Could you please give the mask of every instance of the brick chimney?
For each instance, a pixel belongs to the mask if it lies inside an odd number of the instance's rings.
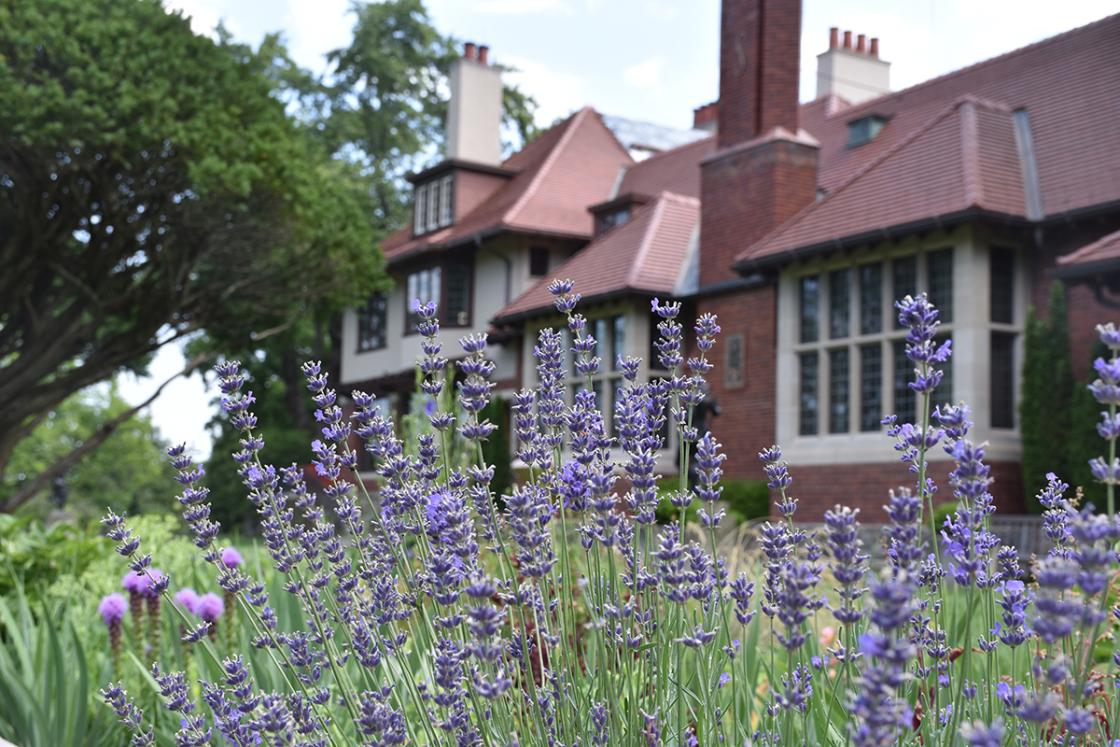
[[[801,0],[722,0],[720,67],[720,99],[718,103],[718,150],[701,164],[701,189],[700,288],[738,277],[731,266],[738,255],[815,198],[818,143],[798,128],[798,103]]]
[[[839,28],[833,27],[830,32],[828,49],[817,56],[817,97],[829,94],[837,95],[852,104],[878,97],[890,91],[890,63],[879,58],[879,38],[867,38],[865,34],[858,34],[856,45],[851,44],[853,31],[843,32],[844,46],[838,45]]]
[[[502,111],[502,85],[500,68],[489,64],[489,47],[466,42],[462,56],[452,63],[449,79],[450,97],[447,122],[446,158],[497,166],[501,161],[500,131]]]

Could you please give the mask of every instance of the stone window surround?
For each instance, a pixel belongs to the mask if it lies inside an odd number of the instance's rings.
[[[1015,265],[1014,324],[991,323],[989,304],[989,247],[1012,248],[1016,245],[987,235],[983,230],[965,225],[951,232],[938,231],[926,236],[798,263],[782,270],[778,282],[778,347],[776,399],[776,435],[790,464],[881,463],[896,460],[891,441],[881,430],[868,432],[827,433],[828,399],[827,365],[820,365],[818,384],[818,418],[822,424],[817,435],[803,436],[798,434],[799,398],[799,351],[808,350],[827,351],[832,346],[827,336],[826,318],[822,318],[823,340],[813,343],[800,344],[800,278],[814,273],[826,277],[831,270],[953,247],[954,316],[952,325],[944,325],[953,332],[953,400],[968,402],[975,425],[970,435],[973,442],[989,442],[987,453],[990,460],[1018,460],[1022,450],[1017,430],[990,427],[990,332],[1003,331],[1016,333],[1015,364],[1017,371],[1022,361],[1023,329],[1030,300],[1028,267],[1020,251]],[[884,332],[874,335],[857,335],[843,340],[849,349],[858,350],[858,343],[897,337],[892,321],[894,308],[884,309]],[[893,403],[893,378],[889,355],[884,355],[883,412],[890,413]],[[859,376],[851,375],[849,395],[850,410],[858,426]],[[851,292],[853,332],[858,332],[858,293]],[[827,315],[827,282],[821,282],[821,317]],[[919,261],[919,289],[926,288],[926,262]],[[948,459],[939,447],[930,455],[933,460]],[[890,294],[890,275],[884,271],[885,294]],[[1016,378],[1015,403],[1019,397],[1019,382]],[[899,480],[907,479],[902,465]],[[969,299],[984,299],[980,304]]]

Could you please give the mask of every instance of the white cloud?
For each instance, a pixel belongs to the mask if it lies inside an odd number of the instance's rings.
[[[537,125],[548,126],[558,119],[567,116],[587,103],[586,79],[577,74],[558,71],[536,61],[517,57],[502,57],[501,62],[515,69],[503,75],[506,82],[515,84],[523,91],[534,98],[538,105],[536,115]]]
[[[509,15],[522,15],[544,13],[559,13],[567,15],[573,14],[573,9],[567,0],[484,0],[472,9],[479,13]]]
[[[213,413],[210,401],[212,396],[201,377],[196,374],[188,378],[181,377],[172,382],[149,407],[149,414],[164,438],[171,443],[184,443],[198,459],[206,459],[211,451],[211,443],[205,427]],[[186,362],[181,349],[177,344],[169,344],[158,350],[150,365],[148,377],[139,378],[125,373],[118,377],[119,391],[123,399],[132,404],[138,404],[148,398],[159,385],[182,369]]]
[[[654,57],[624,68],[623,73],[623,80],[629,85],[635,88],[646,90],[659,88],[662,83],[662,76],[664,69],[664,59]]]
[[[221,4],[220,0],[168,0],[165,5],[169,11],[178,11],[189,19],[192,31],[196,34],[216,37],[215,30],[220,22],[224,23],[227,29],[236,36],[238,32],[238,26],[236,22],[222,14],[218,7]]]
[[[332,50],[344,47],[349,43],[354,19],[349,12],[350,4],[348,0],[288,0],[288,10],[284,18],[283,26],[290,54],[297,63],[319,73],[325,68],[325,55]]]

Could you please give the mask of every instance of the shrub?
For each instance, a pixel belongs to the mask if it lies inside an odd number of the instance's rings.
[[[639,361],[621,361],[624,380],[613,422],[629,488],[619,495],[605,419],[589,387],[566,403],[568,362],[560,333],[546,328],[536,344],[538,385],[514,396],[512,419],[529,480],[509,490],[500,513],[495,509],[488,466],[471,456],[462,467],[442,460],[440,442],[456,436],[475,446],[493,435],[494,426],[480,417],[492,389],[484,335],[463,337],[457,408],[436,407],[414,444],[403,444],[366,392],[353,392],[354,414],[346,419],[317,363],[304,368],[323,434],[312,445],[315,467],[327,483],[323,499],[310,493],[297,469],[277,469],[265,463],[244,375],[235,363],[218,366],[224,409],[244,438],[235,458],[285,593],[267,586],[245,567],[224,568],[200,473],[179,447],[169,453],[184,490],[179,499],[197,546],[254,631],[253,645],[219,662],[206,621],[195,623],[177,606],[190,640],[208,657],[200,701],[185,673],[152,667],[152,679],[179,727],[178,743],[202,743],[212,732],[234,743],[423,744],[527,745],[907,744],[1100,743],[1118,723],[1115,701],[1101,695],[1117,681],[1115,662],[1098,666],[1089,652],[1102,632],[1120,529],[1115,517],[1072,507],[1062,480],[1052,476],[1039,497],[1053,547],[1039,563],[1037,588],[1026,588],[1015,548],[1000,547],[987,526],[992,508],[984,445],[969,441],[969,411],[965,405],[930,408],[952,345],[937,343],[937,311],[921,296],[898,302],[920,413],[917,423],[889,422],[888,434],[917,479],[889,496],[885,568],[871,573],[854,511],[832,509],[820,534],[799,530],[793,478],[776,445],[759,454],[779,519],[760,530],[765,565],[761,578],[729,577],[713,555],[723,457],[712,434],[698,436],[687,426],[689,406],[700,401],[718,326],[710,314],[695,321],[696,355],[685,362],[678,304],[654,301],[664,379],[638,382]],[[672,495],[678,509],[693,505],[708,542],[687,541],[679,523],[656,528],[657,487],[653,470],[667,419],[682,450],[694,445],[695,487]],[[1112,355],[1099,363],[1092,393],[1106,408],[1109,459],[1093,467],[1112,495],[1120,464],[1112,459],[1120,429],[1120,331],[1101,329]],[[569,281],[550,286],[572,337],[577,381],[600,365]],[[943,447],[955,462],[948,484],[957,504],[939,534],[922,532],[934,519],[926,453]],[[124,518],[110,512],[103,521],[118,550],[170,601],[170,579],[150,571],[152,561]],[[446,384],[434,304],[420,306],[425,391],[437,401]],[[380,477],[377,501],[343,477],[356,460],[350,435],[360,437]],[[150,723],[120,685],[103,689],[105,700],[145,743]]]

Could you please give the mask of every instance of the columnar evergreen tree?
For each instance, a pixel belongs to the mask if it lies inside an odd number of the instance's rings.
[[[1070,437],[1071,421],[1070,405],[1075,385],[1071,362],[1065,289],[1063,283],[1055,282],[1051,287],[1047,313],[1043,318],[1034,309],[1030,310],[1026,327],[1019,424],[1023,450],[1022,463],[1024,493],[1028,511],[1039,514],[1042,509],[1036,497],[1046,483],[1046,473],[1051,470],[1067,477],[1071,466],[1067,461],[1065,445]]]

